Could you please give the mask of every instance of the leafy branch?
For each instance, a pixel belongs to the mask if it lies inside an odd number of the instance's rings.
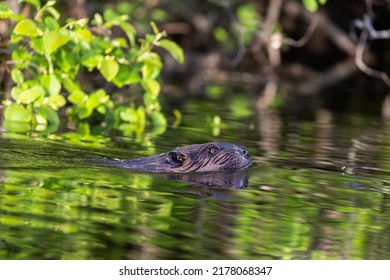
[[[166,50],[181,64],[184,60],[183,50],[174,42],[166,39],[166,33],[159,31],[155,24],[151,23],[153,33],[137,40],[136,28],[130,23],[127,15],[119,15],[112,10],[106,10],[102,15],[96,13],[92,21],[86,18],[77,20],[68,18],[62,27],[60,23],[60,14],[55,7],[55,1],[48,1],[43,7],[39,0],[21,0],[34,8],[35,14],[31,19],[14,13],[3,3],[0,7],[0,18],[13,20],[16,24],[10,33],[9,48],[11,52],[12,65],[11,76],[15,84],[11,91],[12,100],[6,100],[5,118],[8,123],[22,122],[31,124],[35,128],[59,123],[58,111],[62,108],[69,107],[66,113],[70,120],[85,121],[98,118],[102,122],[110,121],[118,126],[124,123],[133,124],[143,130],[146,124],[145,120],[150,119],[153,126],[166,127],[166,121],[161,109],[158,99],[161,87],[159,77],[163,64],[161,57],[154,49],[160,47]],[[102,89],[91,92],[87,92],[88,85],[80,84],[80,75],[87,72],[98,71],[104,79],[119,88],[130,85],[138,85],[143,92],[143,103],[137,105],[131,102],[120,103]],[[113,37],[113,28],[121,30],[126,37]]]

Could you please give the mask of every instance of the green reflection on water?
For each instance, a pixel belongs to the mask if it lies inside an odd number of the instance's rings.
[[[195,102],[182,109],[182,126],[169,128],[165,135],[151,139],[146,135],[125,136],[117,133],[96,134],[96,138],[83,139],[72,134],[50,136],[57,141],[16,137],[10,134],[0,137],[0,259],[390,259],[390,224],[389,173],[390,161],[389,138],[385,133],[380,142],[367,141],[362,137],[367,127],[372,127],[368,119],[361,125],[339,122],[328,126],[312,121],[278,120],[272,115],[262,115],[261,121],[245,113],[233,117],[214,105],[204,105]],[[164,152],[177,146],[216,140],[246,145],[258,165],[249,172],[249,185],[243,189],[206,187],[198,184],[107,167],[91,165],[90,160],[97,156],[113,158],[128,158]],[[211,137],[212,127],[205,122],[216,114],[221,116],[220,136]],[[345,164],[352,174],[343,174],[341,167]],[[202,109],[203,115],[196,115]],[[90,130],[89,137],[95,136]]]

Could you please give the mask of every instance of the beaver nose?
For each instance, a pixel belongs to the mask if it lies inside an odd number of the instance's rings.
[[[248,159],[250,156],[250,155],[248,151],[244,146],[240,146],[239,148],[243,156],[247,157]]]

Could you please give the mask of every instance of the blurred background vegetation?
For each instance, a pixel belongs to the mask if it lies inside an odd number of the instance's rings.
[[[388,117],[390,99],[387,94],[390,83],[387,74],[390,57],[388,49],[389,5],[386,1],[336,1],[332,0],[250,1],[233,0],[185,1],[168,0],[102,1],[72,0],[51,1],[27,0],[11,0],[0,3],[0,63],[0,90],[1,112],[5,117],[5,127],[12,131],[45,131],[49,134],[61,127],[77,127],[79,133],[88,134],[91,129],[113,127],[122,131],[141,133],[146,129],[154,130],[154,136],[163,133],[168,123],[178,125],[181,119],[180,111],[160,104],[160,91],[172,103],[177,104],[188,98],[205,96],[223,100],[225,89],[219,85],[244,87],[249,95],[245,96],[258,110],[292,108],[306,111],[308,102],[328,104],[340,110],[357,109],[379,111]],[[332,89],[341,85],[351,93],[344,96],[332,95]],[[365,106],[367,96],[374,104],[369,109]],[[221,120],[216,115],[212,121],[217,127]]]
[[[292,259],[388,259],[390,250],[389,192],[390,188],[390,97],[388,73],[390,64],[389,39],[389,2],[384,0],[268,0],[159,0],[107,1],[70,0],[45,1],[31,0],[0,1],[0,223],[2,227],[0,258],[17,259],[116,259],[121,258],[150,259],[239,258]],[[144,156],[167,151],[177,146],[208,141],[226,141],[246,146],[259,166],[252,173],[246,190],[205,188],[192,183],[94,166],[85,161],[92,156],[123,158]]]

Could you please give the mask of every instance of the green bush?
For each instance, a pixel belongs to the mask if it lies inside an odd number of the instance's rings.
[[[61,26],[60,14],[54,6],[56,1],[48,1],[43,7],[38,0],[21,0],[32,6],[34,14],[31,19],[14,13],[4,4],[0,4],[0,18],[12,20],[16,25],[10,32],[9,48],[12,52],[12,62],[14,66],[11,72],[11,77],[15,84],[11,92],[12,100],[6,100],[5,122],[29,123],[35,129],[59,123],[58,111],[65,106],[71,108],[65,112],[71,120],[80,121],[99,120],[104,123],[110,121],[118,126],[131,125],[143,129],[148,122],[162,130],[167,125],[158,100],[161,86],[159,76],[164,63],[154,48],[160,47],[166,50],[180,63],[184,61],[183,50],[175,43],[165,38],[167,33],[159,31],[155,24],[151,22],[152,32],[141,39],[137,39],[135,28],[129,22],[128,15],[120,15],[109,9],[102,14],[96,14],[91,22],[88,18],[76,20],[68,17]],[[101,74],[102,78],[120,88],[129,85],[138,85],[143,93],[143,104],[126,103],[120,103],[101,89],[89,93],[80,82],[80,74],[97,70]],[[112,35],[120,33],[123,37]]]

